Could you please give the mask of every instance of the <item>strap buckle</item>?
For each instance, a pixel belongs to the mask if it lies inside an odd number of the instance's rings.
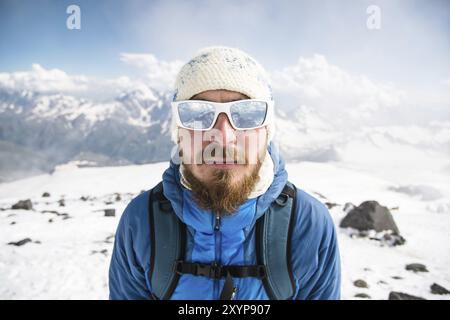
[[[173,269],[174,273],[179,274],[177,275],[181,275],[183,274],[182,267],[183,261],[179,260],[178,260],[176,261],[175,261]]]
[[[257,265],[257,269],[258,275],[260,279],[263,279],[267,277],[267,274],[265,265]]]
[[[287,203],[289,199],[289,195],[288,195],[284,193],[280,193],[280,194],[275,201],[276,201],[276,203],[280,206],[285,206]]]
[[[197,276],[202,276],[214,279],[221,279],[223,271],[223,267],[215,262],[211,264],[195,263],[187,263],[183,261],[177,260],[174,264],[173,270],[175,274],[181,275],[187,273],[193,274]]]
[[[218,262],[213,262],[213,263],[209,265],[203,264],[198,264],[197,267],[197,274],[200,275],[214,279],[219,279],[221,278],[222,270],[222,266],[217,263]]]

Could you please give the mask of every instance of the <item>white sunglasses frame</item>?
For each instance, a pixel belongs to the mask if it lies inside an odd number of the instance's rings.
[[[225,113],[228,118],[230,123],[235,130],[243,131],[256,129],[267,126],[269,124],[273,121],[274,105],[274,100],[252,99],[242,99],[223,103],[210,101],[206,100],[187,100],[173,101],[171,102],[172,108],[172,116],[175,117],[176,122],[177,126],[185,129],[199,131],[208,131],[212,129],[216,123],[218,117],[220,113]],[[230,109],[233,104],[246,101],[251,102],[263,102],[267,104],[267,109],[264,121],[260,126],[249,128],[244,128],[244,129],[235,127],[231,115]],[[192,102],[205,103],[213,105],[215,109],[214,119],[211,126],[208,128],[199,129],[201,128],[190,128],[183,125],[178,112],[178,105],[187,102]]]

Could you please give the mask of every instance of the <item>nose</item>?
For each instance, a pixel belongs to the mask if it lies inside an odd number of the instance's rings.
[[[225,113],[220,113],[214,126],[214,129],[222,131],[221,132],[221,133],[223,141],[219,141],[224,144],[222,145],[227,145],[230,143],[234,143],[236,138],[235,131],[235,130],[232,126],[228,117]]]

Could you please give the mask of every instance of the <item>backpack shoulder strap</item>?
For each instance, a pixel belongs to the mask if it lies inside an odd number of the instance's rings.
[[[186,227],[173,211],[170,201],[164,196],[162,181],[151,190],[149,196],[149,207],[148,207],[150,234],[150,274],[149,278],[151,285],[152,299],[169,299],[175,289],[179,279],[179,274],[174,272],[174,261],[183,260],[185,252]]]
[[[288,182],[276,200],[271,205],[268,210],[263,216],[259,218],[256,224],[256,249],[258,264],[263,264],[266,268],[266,276],[263,280],[264,287],[270,299],[275,300],[282,300],[291,299],[295,293],[295,282],[292,269],[291,256],[291,242],[292,234],[296,212],[296,188],[292,183]]]

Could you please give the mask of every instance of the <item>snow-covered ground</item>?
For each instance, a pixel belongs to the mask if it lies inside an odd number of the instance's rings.
[[[168,163],[96,168],[80,168],[72,164],[57,167],[54,173],[42,175],[7,183],[0,184],[0,254],[0,299],[108,299],[108,270],[116,226],[127,203],[142,190],[151,189],[159,180]],[[338,230],[343,271],[342,290],[342,299],[355,299],[354,294],[366,293],[373,299],[387,299],[390,291],[399,291],[429,299],[450,299],[450,295],[431,295],[430,286],[434,283],[450,289],[450,180],[449,175],[438,171],[426,175],[426,179],[415,179],[411,167],[408,174],[402,173],[402,166],[397,170],[366,171],[363,166],[331,162],[327,163],[300,162],[287,164],[289,179],[298,186],[325,202],[331,202],[339,204],[330,210]],[[379,242],[362,238],[351,238],[346,230],[338,228],[340,220],[344,217],[343,206],[347,201],[357,205],[366,200],[375,200],[389,208],[399,207],[391,211],[402,235],[406,240],[406,245],[394,247],[382,246]],[[11,205],[23,199],[32,199],[33,210],[10,210]],[[408,263],[425,263],[429,273],[415,273],[404,269]],[[18,241],[28,237],[33,241],[20,246],[7,245],[13,241]],[[369,288],[356,288],[352,282],[359,279],[365,280]],[[116,208],[116,217],[105,217],[103,209]],[[50,193],[50,197],[41,197],[44,192]],[[59,199],[64,199],[64,206],[60,206]]]

